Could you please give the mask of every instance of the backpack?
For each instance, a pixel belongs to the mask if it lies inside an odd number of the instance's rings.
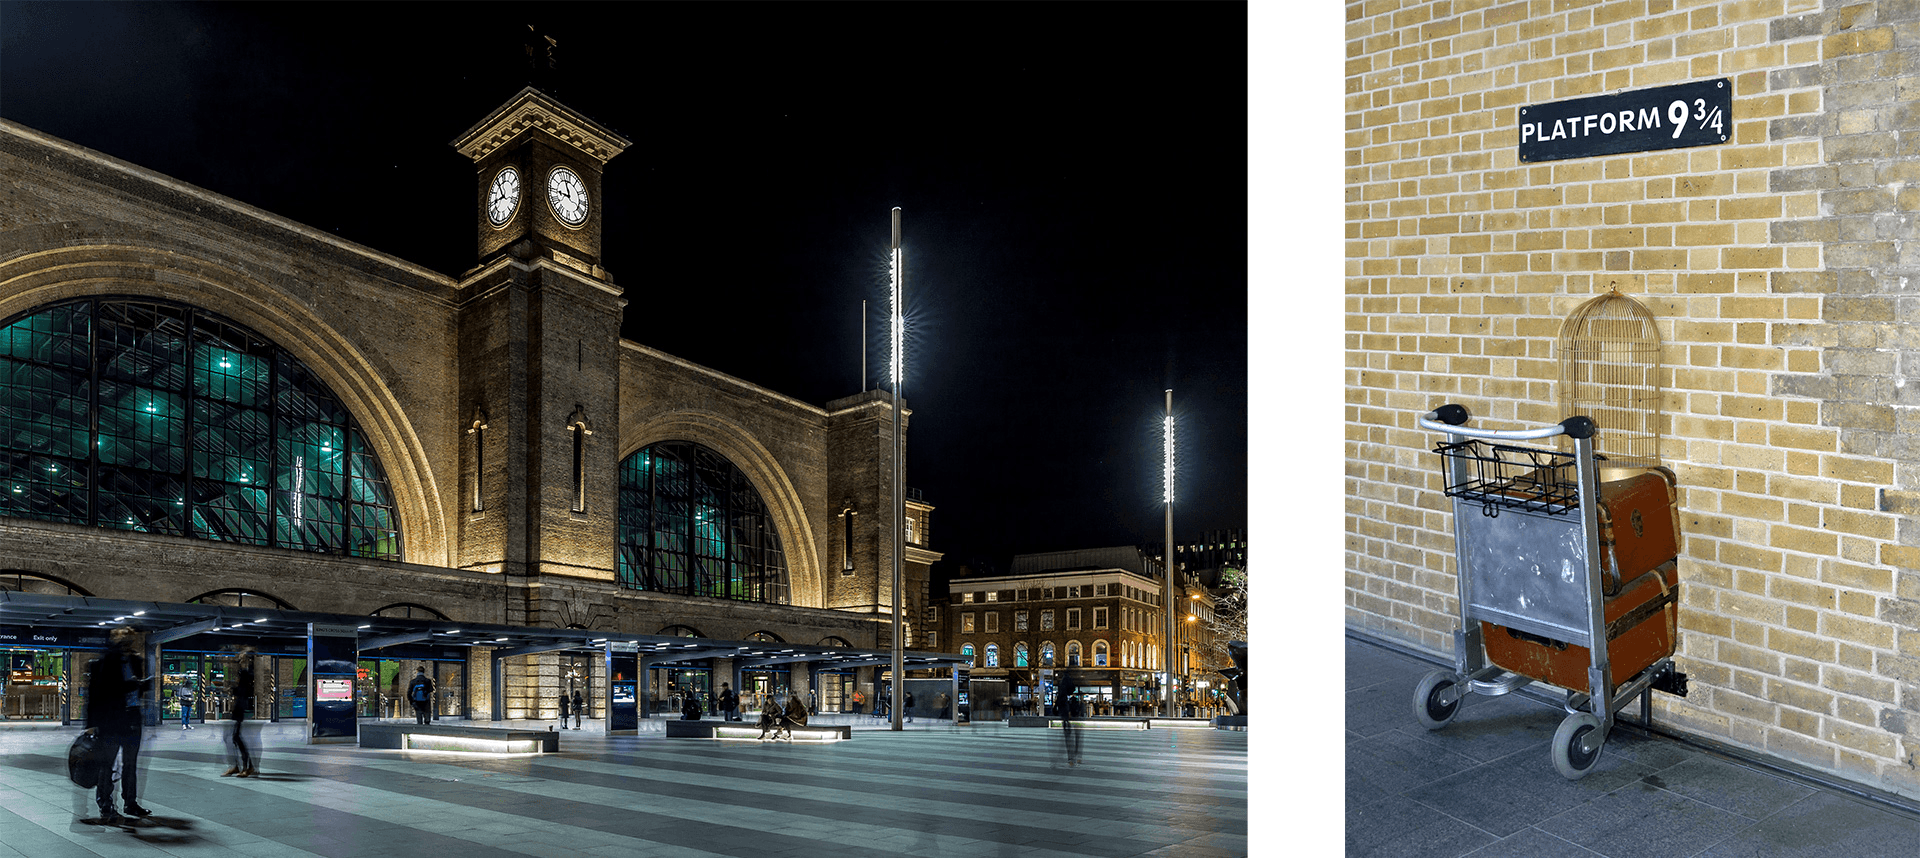
[[[421,679],[416,679],[412,684],[410,692],[410,699],[415,702],[427,702],[429,698],[429,694],[427,690],[427,683]]]

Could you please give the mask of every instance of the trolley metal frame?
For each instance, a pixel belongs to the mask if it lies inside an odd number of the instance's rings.
[[[1650,688],[1669,691],[1674,673],[1671,657],[1660,659],[1616,688],[1611,687],[1604,573],[1601,550],[1594,421],[1575,416],[1555,425],[1530,430],[1502,431],[1466,428],[1470,413],[1460,405],[1445,405],[1417,419],[1421,428],[1446,434],[1448,447],[1475,440],[1505,444],[1564,436],[1571,440],[1573,453],[1501,446],[1503,452],[1536,453],[1575,473],[1570,493],[1562,480],[1556,492],[1539,492],[1530,475],[1490,483],[1482,475],[1471,473],[1468,456],[1445,456],[1447,490],[1453,501],[1459,627],[1455,631],[1454,671],[1431,671],[1417,685],[1413,703],[1416,718],[1431,731],[1448,725],[1469,695],[1502,696],[1539,680],[1492,665],[1486,656],[1480,620],[1589,649],[1588,689],[1566,689],[1566,718],[1556,732],[1550,754],[1557,770],[1568,779],[1579,779],[1592,769],[1614,724],[1616,711],[1640,695],[1645,719]]]

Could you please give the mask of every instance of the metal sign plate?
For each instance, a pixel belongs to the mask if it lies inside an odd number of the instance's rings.
[[[1709,80],[1521,107],[1518,112],[1518,154],[1523,163],[1722,144],[1732,139],[1731,84],[1728,78]]]

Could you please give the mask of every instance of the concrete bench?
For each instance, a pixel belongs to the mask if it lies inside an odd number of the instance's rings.
[[[359,745],[365,748],[420,750],[474,751],[500,753],[550,753],[558,751],[558,731],[494,728],[440,723],[423,725],[417,724],[362,724],[358,725]]]
[[[737,722],[677,719],[665,721],[665,735],[669,738],[759,739],[761,731],[756,722],[742,721]],[[793,741],[831,741],[846,740],[852,738],[852,727],[848,725],[834,725],[815,724],[806,726],[790,728]]]

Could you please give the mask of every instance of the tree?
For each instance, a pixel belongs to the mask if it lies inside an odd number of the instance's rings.
[[[1241,674],[1229,650],[1229,643],[1247,641],[1249,628],[1248,577],[1244,569],[1228,567],[1221,570],[1219,583],[1214,592],[1215,602],[1212,615],[1206,622],[1208,634],[1205,643],[1203,666],[1206,671],[1227,678],[1237,678]],[[1245,700],[1235,693],[1235,704],[1243,713]]]

